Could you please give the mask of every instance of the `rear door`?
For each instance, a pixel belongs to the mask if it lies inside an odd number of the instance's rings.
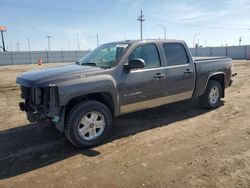
[[[195,84],[195,68],[192,59],[188,55],[186,49],[182,43],[163,43],[162,45],[165,56],[166,66],[166,76],[165,95],[170,97],[168,98],[169,102],[173,102],[191,98],[194,90]]]

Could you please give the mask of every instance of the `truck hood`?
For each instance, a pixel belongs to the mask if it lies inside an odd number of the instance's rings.
[[[94,74],[103,70],[104,69],[102,69],[98,67],[87,66],[75,65],[67,65],[65,66],[61,66],[43,69],[41,70],[37,70],[26,72],[17,77],[16,82],[21,85],[23,86],[30,87],[45,87],[49,85],[50,84],[55,84],[58,82],[66,80],[64,79],[70,80],[68,79],[73,79],[76,77],[86,77],[92,74]]]

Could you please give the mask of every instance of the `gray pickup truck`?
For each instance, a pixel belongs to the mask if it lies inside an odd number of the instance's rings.
[[[229,58],[223,58],[217,57],[211,58],[192,58],[189,49],[184,41],[174,40],[129,40],[127,41],[115,42],[104,44],[95,49],[85,56],[78,62],[74,64],[65,66],[61,66],[28,72],[16,78],[16,82],[21,85],[21,97],[24,101],[19,104],[21,110],[27,112],[27,117],[30,122],[43,122],[52,123],[59,131],[64,132],[69,141],[75,146],[79,148],[88,147],[92,147],[101,143],[111,130],[112,120],[113,118],[122,114],[167,104],[192,98],[199,98],[200,102],[203,107],[212,109],[220,106],[221,98],[225,97],[225,88],[229,87],[232,83],[232,60]]]

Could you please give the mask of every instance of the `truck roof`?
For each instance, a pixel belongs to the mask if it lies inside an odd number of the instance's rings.
[[[131,40],[117,41],[111,42],[107,44],[119,43],[132,44],[138,43],[149,42],[160,42],[164,43],[162,42],[171,43],[184,43],[186,42],[182,40],[170,39],[145,39],[141,40]]]

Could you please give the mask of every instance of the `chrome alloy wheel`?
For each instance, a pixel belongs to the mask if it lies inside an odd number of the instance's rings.
[[[81,137],[85,140],[90,141],[88,140],[93,140],[100,136],[103,132],[106,124],[104,116],[99,112],[97,111],[91,111],[93,112],[89,112],[84,115],[79,122],[78,127],[78,132]]]
[[[209,95],[209,100],[211,104],[216,104],[218,101],[219,99],[219,95],[220,91],[219,93],[219,88],[214,86],[214,87],[211,88]]]

